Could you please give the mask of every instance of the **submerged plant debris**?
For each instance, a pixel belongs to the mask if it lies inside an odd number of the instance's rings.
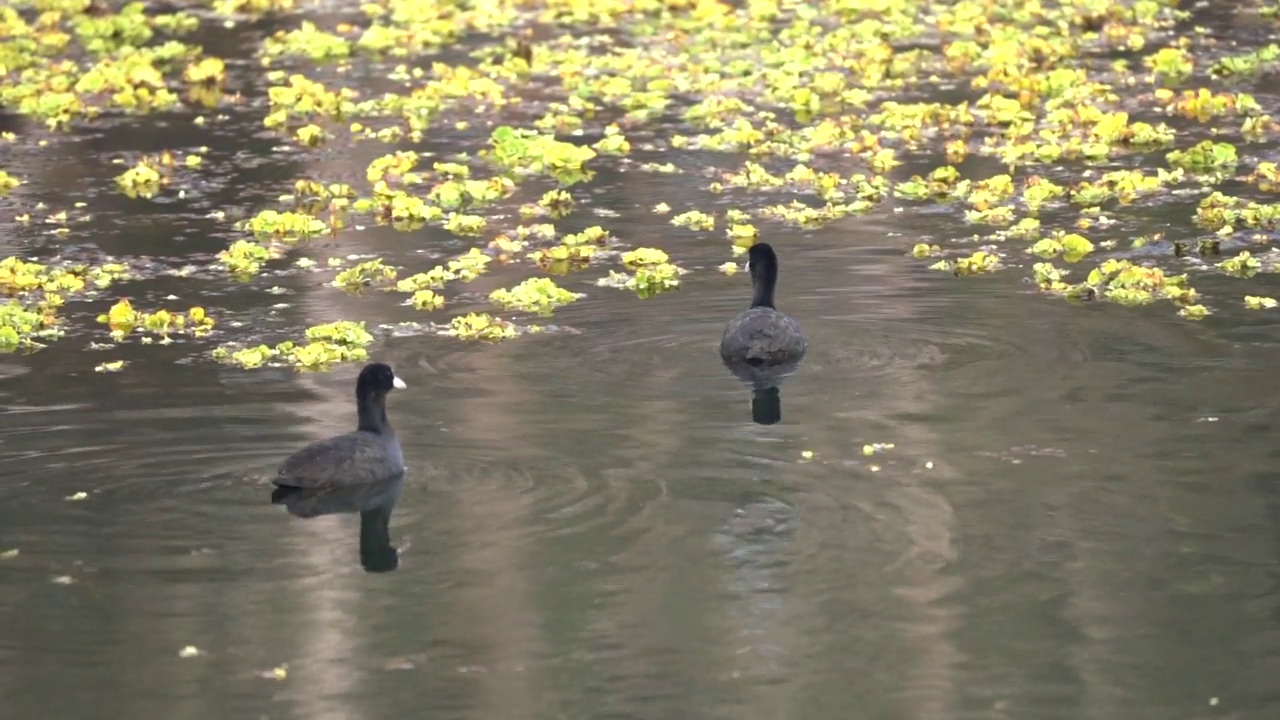
[[[251,322],[217,325],[229,291],[260,297],[258,316],[278,306],[277,294],[300,291],[282,278],[316,272],[307,293],[333,293],[351,313],[379,302],[433,319],[436,333],[460,340],[510,340],[545,328],[512,320],[518,314],[546,316],[600,287],[624,288],[619,302],[660,302],[691,271],[730,287],[745,247],[870,213],[926,213],[951,219],[942,235],[897,238],[903,254],[940,282],[996,283],[1011,275],[1069,301],[1164,307],[1192,320],[1228,308],[1271,309],[1276,301],[1229,285],[1278,271],[1280,122],[1274,117],[1280,58],[1274,3],[1242,1],[1225,11],[1256,29],[1252,44],[1227,39],[1175,0],[1028,2],[1021,0],[756,0],[516,1],[373,0],[332,16],[291,0],[195,0],[162,4],[19,0],[0,6],[0,110],[25,122],[0,135],[0,221],[30,248],[0,261],[0,351],[34,350],[103,322],[115,341],[194,342],[216,361],[247,368],[278,365],[317,370],[365,359],[375,339],[360,318],[307,328],[301,319],[264,345]],[[64,260],[56,243],[95,224],[79,198],[42,175],[41,153],[73,142],[77,133],[126,121],[148,129],[188,125],[189,146],[114,154],[110,181],[136,214],[198,198],[229,204],[206,213],[222,230],[209,253],[148,262],[139,279],[167,273],[186,278],[190,309],[163,307],[119,282],[137,276],[116,259]],[[231,175],[254,158],[226,149],[218,125],[247,118],[293,168],[268,185],[222,197],[207,190],[210,179]],[[594,204],[601,178],[622,172],[664,177],[667,196],[638,208],[662,231],[641,241],[622,232]],[[208,52],[210,32],[233,29],[251,39],[252,58],[224,58]],[[399,239],[394,258],[365,240],[370,229]],[[699,243],[722,255],[712,265],[688,261]],[[1170,224],[1156,234],[1146,218],[1157,205]],[[108,299],[101,317],[80,304]],[[244,22],[270,13],[273,29]],[[103,374],[125,367],[113,361],[94,365]]]

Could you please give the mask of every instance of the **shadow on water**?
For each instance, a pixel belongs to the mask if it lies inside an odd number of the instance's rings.
[[[402,492],[405,474],[400,474],[377,482],[322,489],[303,489],[291,487],[275,487],[270,498],[271,504],[283,504],[292,516],[307,519],[333,514],[360,513],[359,543],[359,554],[362,567],[370,573],[389,572],[399,567],[399,552],[391,543],[389,525],[392,512]]]

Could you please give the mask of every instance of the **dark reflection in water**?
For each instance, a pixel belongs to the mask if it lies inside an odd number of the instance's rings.
[[[776,424],[782,420],[782,408],[780,387],[786,378],[797,370],[803,362],[803,356],[776,366],[763,367],[721,358],[724,364],[734,376],[752,388],[751,411],[752,422],[762,425]]]
[[[307,490],[289,487],[276,487],[271,494],[271,504],[284,504],[290,514],[300,518],[309,519],[324,515],[358,512],[360,517],[359,552],[362,567],[369,572],[387,572],[397,569],[399,562],[399,552],[391,543],[389,525],[392,511],[402,492],[405,474],[400,474],[380,481],[329,488]]]

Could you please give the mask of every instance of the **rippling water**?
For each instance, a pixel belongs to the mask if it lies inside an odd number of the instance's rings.
[[[801,322],[810,345],[803,367],[781,386],[783,423],[751,423],[751,390],[722,367],[715,349],[725,323],[748,303],[749,280],[715,273],[726,250],[654,219],[649,209],[682,181],[701,192],[705,179],[629,174],[603,179],[591,206],[619,213],[604,224],[633,243],[661,245],[693,270],[679,291],[643,301],[570,275],[563,284],[589,296],[555,314],[568,331],[488,346],[420,336],[390,337],[374,349],[410,386],[391,395],[390,412],[410,466],[386,524],[400,558],[394,572],[366,572],[358,508],[303,518],[270,501],[273,469],[297,446],[352,427],[353,366],[325,374],[220,369],[189,347],[127,346],[108,355],[86,350],[87,337],[71,337],[34,356],[0,355],[0,701],[10,717],[91,718],[760,718],[1065,719],[1273,718],[1280,714],[1280,498],[1271,443],[1280,330],[1262,314],[1225,311],[1194,324],[1161,309],[1069,304],[1037,294],[1014,273],[958,280],[903,256],[904,235],[927,238],[950,219],[882,213],[769,238],[783,253],[779,306]],[[226,226],[201,217],[212,209],[270,203],[284,181],[330,171],[277,156],[244,118],[213,129],[209,166],[235,168],[147,218],[115,195],[94,198],[92,243],[104,253],[156,255],[172,267],[226,245]],[[415,316],[384,297],[346,298],[307,275],[204,288],[234,322],[268,330],[352,317],[393,324]],[[122,126],[68,136],[44,185],[51,188],[83,155],[182,146],[186,127],[161,122],[157,131]],[[358,251],[422,264],[400,233],[374,230],[300,248],[318,258]],[[190,281],[164,277],[128,286],[136,298],[191,297]],[[467,288],[484,294],[519,277],[501,268]],[[359,170],[386,148],[359,146],[341,171]],[[121,374],[95,375],[94,364],[117,357],[132,361]]]
[[[786,240],[780,302],[802,322],[812,347],[803,367],[781,387],[785,422],[765,428],[749,422],[749,390],[721,367],[714,348],[724,322],[744,304],[746,279],[695,274],[680,292],[642,302],[600,290],[557,320],[582,331],[481,347],[422,337],[389,339],[380,353],[410,384],[390,400],[411,468],[388,528],[402,555],[396,572],[369,575],[361,566],[358,514],[299,519],[268,503],[270,471],[295,446],[350,426],[353,367],[323,375],[236,371],[156,360],[149,347],[119,376],[89,376],[77,346],[0,360],[1,545],[21,551],[0,565],[0,683],[7,706],[85,718],[106,707],[115,715],[367,717],[430,711],[437,717],[837,717],[856,707],[870,717],[1201,717],[1265,717],[1275,709],[1277,512],[1268,429],[1275,403],[1264,391],[1279,337],[1272,327],[1185,323],[1159,313],[1019,297],[1016,279],[970,282],[921,275],[880,241],[886,230],[872,219]],[[867,457],[864,444],[895,443],[894,449]],[[188,644],[203,654],[179,659]]]

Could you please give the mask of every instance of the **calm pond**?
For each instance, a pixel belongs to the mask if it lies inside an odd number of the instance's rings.
[[[10,718],[465,718],[1158,720],[1280,718],[1280,479],[1277,475],[1278,258],[1280,124],[1278,22],[1265,3],[954,2],[621,1],[294,3],[284,0],[122,4],[42,0],[0,9],[0,168],[19,184],[0,195],[0,254],[45,266],[0,265],[1,329],[16,328],[0,361],[0,706]],[[388,399],[409,469],[405,478],[316,504],[271,504],[271,475],[293,449],[354,427],[353,381],[364,361],[386,361],[408,385]],[[752,422],[752,390],[721,365],[716,343],[752,295],[741,252],[758,234],[781,258],[777,306],[801,323],[809,346],[803,365],[780,385],[781,423]],[[580,296],[544,315],[489,296],[538,276]],[[341,321],[362,322],[372,338],[314,345],[325,361],[305,369],[306,328]],[[204,51],[155,57],[95,93],[87,68],[127,65],[172,37]],[[1141,170],[1153,184],[1127,198],[1118,178],[1096,203],[1088,185],[1117,170]],[[479,268],[396,287],[475,248],[492,260]],[[598,284],[613,272],[676,282],[664,292]],[[538,263],[537,249],[571,253],[584,244],[598,251],[587,263]],[[478,338],[457,319],[486,312],[505,338]],[[126,314],[125,298],[138,313],[186,313],[183,328]],[[1067,190],[1036,207],[1028,191],[1044,179]],[[285,102],[292,73],[326,84]],[[661,249],[666,262],[624,263],[618,252]],[[312,234],[268,225],[312,217],[326,225]],[[1108,135],[1092,109],[1131,113]],[[1170,158],[1207,140],[1209,159]],[[345,289],[338,273],[376,259]],[[598,152],[585,161],[549,135]],[[73,92],[49,76],[63,59]],[[531,131],[504,141],[500,126]]]

